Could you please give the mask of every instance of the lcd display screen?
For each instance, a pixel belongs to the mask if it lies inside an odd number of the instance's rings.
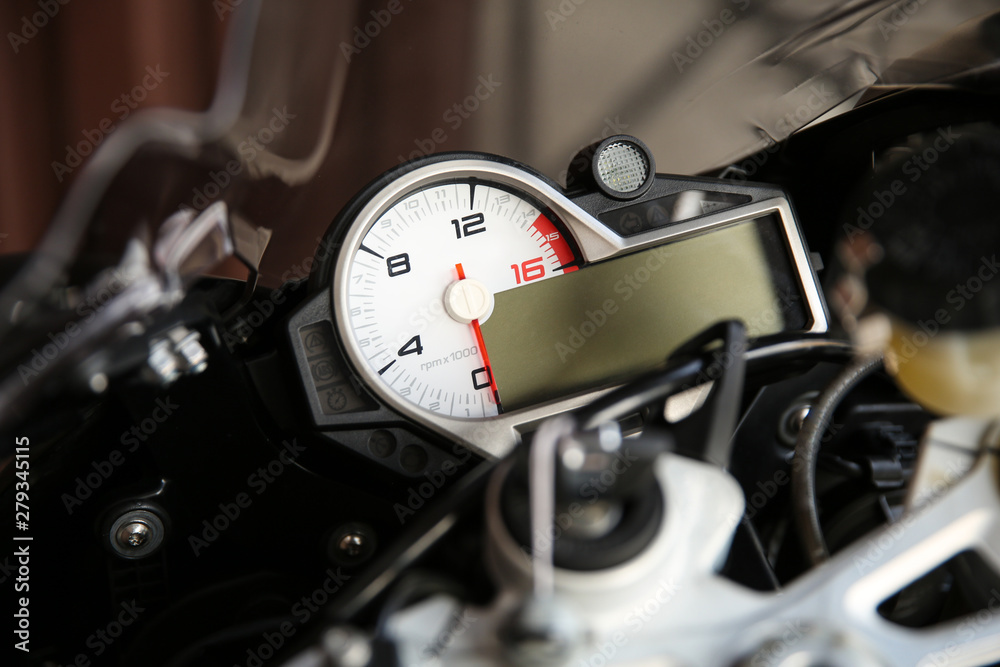
[[[507,411],[623,381],[663,362],[683,342],[712,324],[725,319],[742,319],[751,337],[805,329],[809,320],[803,293],[790,260],[788,246],[779,220],[773,214],[761,218],[709,230],[700,235],[588,266],[578,271],[496,294],[493,312],[481,329],[503,405]]]

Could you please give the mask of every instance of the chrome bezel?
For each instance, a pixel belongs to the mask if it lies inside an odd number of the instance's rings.
[[[585,405],[613,388],[605,388],[486,418],[461,419],[442,415],[423,409],[391,391],[365,360],[349,325],[347,305],[349,267],[369,228],[393,205],[406,195],[439,182],[474,177],[521,190],[551,210],[573,237],[585,263],[592,263],[775,213],[784,231],[811,323],[804,333],[825,333],[828,329],[828,314],[804,241],[786,198],[774,197],[626,238],[617,235],[543,179],[514,165],[482,159],[461,158],[433,163],[409,171],[390,183],[365,204],[351,223],[341,245],[333,278],[332,305],[335,326],[351,365],[371,391],[397,411],[445,436],[456,439],[487,458],[502,458],[517,445],[523,432],[544,419]]]

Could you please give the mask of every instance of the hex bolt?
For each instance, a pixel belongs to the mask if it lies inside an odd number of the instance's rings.
[[[177,359],[173,352],[171,341],[162,339],[153,343],[150,348],[148,356],[147,364],[161,384],[168,385],[175,381],[180,375],[181,372],[178,366]]]
[[[203,372],[207,368],[208,362],[208,355],[204,348],[200,342],[200,334],[197,332],[191,332],[182,338],[176,345],[177,351],[185,363],[189,372],[195,374]]]

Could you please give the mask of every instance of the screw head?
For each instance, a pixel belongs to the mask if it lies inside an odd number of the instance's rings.
[[[361,554],[365,546],[365,539],[363,535],[359,533],[354,532],[344,535],[340,540],[338,547],[349,556],[356,557]]]
[[[790,431],[796,434],[800,432],[808,415],[810,414],[811,406],[807,405],[803,405],[794,410],[788,417]]]
[[[144,523],[136,521],[127,524],[120,529],[118,535],[119,543],[126,547],[137,548],[147,543],[150,537],[151,532],[149,526]]]
[[[794,447],[798,436],[804,425],[804,424],[810,413],[812,406],[808,399],[801,399],[793,404],[780,416],[778,427],[778,431],[779,441],[787,447]]]
[[[349,522],[338,527],[327,537],[327,554],[332,561],[345,566],[356,566],[368,560],[375,554],[377,547],[377,535],[370,525],[360,522]]]
[[[120,557],[128,559],[138,559],[146,557],[158,549],[163,541],[165,534],[162,520],[154,513],[145,509],[137,509],[124,512],[114,521],[108,533],[110,546],[113,551]]]

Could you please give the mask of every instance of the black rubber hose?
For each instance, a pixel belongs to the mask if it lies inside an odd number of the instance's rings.
[[[796,524],[808,556],[813,565],[818,565],[829,559],[829,553],[820,527],[816,494],[816,465],[823,435],[826,431],[835,410],[848,392],[864,379],[883,368],[883,358],[879,355],[861,358],[849,364],[839,376],[825,389],[814,406],[810,409],[796,440],[792,469],[792,498]]]

